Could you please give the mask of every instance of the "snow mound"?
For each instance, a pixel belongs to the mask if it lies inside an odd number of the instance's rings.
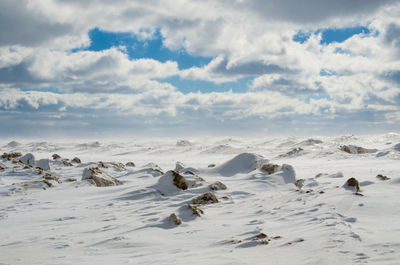
[[[283,164],[281,167],[281,171],[274,174],[281,176],[285,184],[291,183],[295,183],[296,179],[296,174],[294,169],[293,166],[287,164]]]
[[[13,148],[22,145],[18,142],[16,141],[12,141],[8,143],[7,146],[8,147],[9,147]]]
[[[174,183],[175,176],[174,171],[169,171],[160,177],[157,183],[154,187],[157,190],[163,195],[170,195],[176,193],[184,189],[182,189],[177,187]],[[185,179],[182,180],[186,183]],[[187,190],[187,186],[186,184],[186,188]]]
[[[19,159],[21,162],[27,165],[35,166],[35,158],[33,154],[29,153],[25,155]]]
[[[316,139],[310,138],[308,139],[303,141],[299,143],[298,142],[298,146],[308,146],[312,145],[319,144],[323,143],[323,141]]]
[[[223,176],[232,176],[241,173],[248,173],[259,168],[264,164],[268,163],[268,159],[264,158],[263,156],[251,153],[242,153],[230,160],[217,167],[213,168],[212,171],[216,172]]]
[[[41,160],[37,161],[36,166],[44,170],[50,170],[49,159],[39,159]]]
[[[394,146],[393,147],[394,150],[399,151],[400,151],[400,143],[398,144],[397,144]]]
[[[171,170],[161,176],[158,181],[158,183],[152,187],[159,191],[162,195],[166,195],[166,196],[175,194],[181,191],[202,186],[205,180],[200,177],[194,173],[190,171],[183,173]]]
[[[190,141],[186,140],[178,140],[176,144],[176,146],[183,147],[192,146],[192,143]]]

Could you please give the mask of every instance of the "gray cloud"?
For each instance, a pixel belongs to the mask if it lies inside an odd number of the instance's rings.
[[[40,13],[40,11],[30,9],[28,6],[28,1],[24,0],[12,1],[14,0],[2,0],[0,3],[0,45],[15,45],[15,44],[32,47],[33,46],[37,46],[50,41],[55,38],[70,34],[73,32],[73,26],[70,24],[64,24],[49,20],[49,18]]]

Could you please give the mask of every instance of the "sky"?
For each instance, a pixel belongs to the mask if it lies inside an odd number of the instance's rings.
[[[185,137],[206,135],[245,136],[361,134],[400,132],[400,1],[377,0],[245,0],[152,0],[148,1],[108,0],[0,0],[0,136],[4,138],[21,137],[98,137],[127,137],[152,136]]]

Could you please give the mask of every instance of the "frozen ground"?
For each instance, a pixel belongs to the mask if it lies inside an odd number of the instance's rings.
[[[33,166],[0,158],[0,264],[400,264],[400,134],[391,133],[377,136],[356,136],[350,135],[334,137],[244,139],[240,138],[210,139],[139,140],[107,142],[48,142],[8,141],[0,143],[1,153],[20,152],[24,155],[32,152],[35,162],[28,156],[15,158]],[[123,185],[98,187],[82,179],[85,168],[97,167],[108,177],[115,177]],[[219,203],[194,203],[192,199],[208,192],[214,193]],[[182,190],[173,185],[174,169],[187,183],[187,189]],[[359,180],[360,190],[357,194],[355,189],[344,185],[351,176]],[[351,154],[341,150],[345,144],[353,151],[360,147],[367,148],[366,153]],[[209,186],[218,180],[226,185],[226,189],[211,190]],[[280,165],[270,174],[261,167],[268,163]],[[179,225],[168,219],[173,212],[183,222]],[[123,166],[130,161],[136,163],[135,167]],[[54,178],[43,179],[46,174],[57,177],[60,183]],[[391,179],[384,180],[377,178],[378,173]],[[81,159],[82,163],[71,161],[75,156]],[[51,158],[55,153],[62,157],[55,160]],[[35,166],[47,167],[51,169],[41,170]]]

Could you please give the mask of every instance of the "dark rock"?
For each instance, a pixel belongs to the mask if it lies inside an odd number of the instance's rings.
[[[177,217],[175,213],[172,213],[169,217],[169,221],[175,223],[177,225],[178,225],[182,224],[182,220],[178,217]]]
[[[125,165],[125,166],[130,167],[135,167],[136,166],[134,162],[127,162]]]
[[[208,192],[202,195],[192,199],[193,204],[207,204],[209,202],[213,203],[217,203],[219,202],[216,196],[211,192]]]
[[[266,163],[268,164],[265,164],[261,166],[261,170],[268,172],[268,174],[272,174],[278,171],[279,171],[279,165],[274,164],[270,163]]]
[[[43,176],[43,180],[44,179],[48,181],[53,180],[51,181],[55,181],[60,184],[62,183],[59,179],[59,178],[54,175],[47,173]]]
[[[73,166],[73,164],[65,160],[63,160],[62,163],[66,166]]]
[[[388,178],[388,177],[381,174],[378,174],[376,177],[379,179],[384,181],[385,180],[390,180],[390,178]]]
[[[173,177],[173,184],[180,189],[184,190],[188,189],[188,186],[186,182],[184,177],[177,172],[176,171],[172,171]]]
[[[346,182],[347,186],[354,187],[355,187],[357,194],[360,190],[360,188],[358,180],[352,177],[353,178],[349,178]]]
[[[196,205],[189,204],[187,205],[190,210],[192,210],[192,214],[200,217],[202,213],[203,215],[204,213],[205,212],[196,206]]]
[[[72,162],[74,162],[80,164],[81,162],[81,161],[78,157],[74,157],[72,160]]]
[[[21,156],[23,155],[19,152],[14,152],[8,153],[4,152],[2,156],[3,159],[11,160],[12,158],[16,158]]]
[[[52,156],[53,160],[55,160],[60,158],[62,157],[57,154],[53,154]]]
[[[218,181],[214,183],[209,185],[210,189],[213,190],[225,190],[227,189],[226,185],[219,181]]]

